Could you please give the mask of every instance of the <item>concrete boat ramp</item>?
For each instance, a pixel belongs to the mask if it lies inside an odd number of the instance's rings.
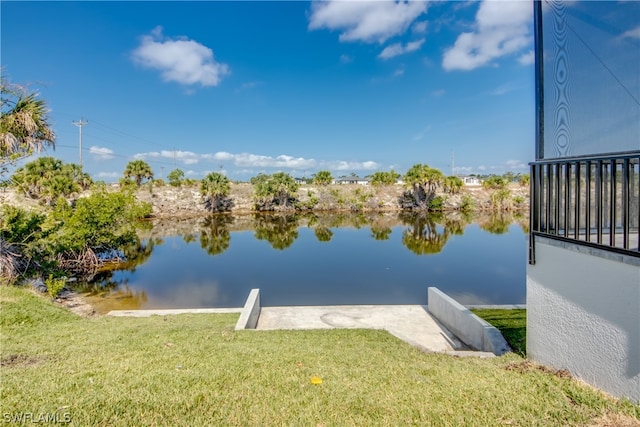
[[[334,328],[357,329],[383,329],[400,339],[424,351],[449,352],[467,348],[456,337],[434,319],[427,311],[427,307],[418,305],[360,305],[356,306],[319,306],[285,307],[263,307],[255,329],[260,330],[287,329],[325,329]]]
[[[334,328],[355,329],[383,329],[400,339],[423,351],[444,353],[462,356],[473,356],[488,357],[502,354],[510,349],[499,331],[436,288],[429,288],[429,305],[362,305],[316,306],[260,307],[260,292],[257,288],[251,291],[244,307],[236,309],[188,309],[111,311],[108,316],[129,316],[140,317],[189,313],[240,313],[235,330],[267,330],[330,329]]]

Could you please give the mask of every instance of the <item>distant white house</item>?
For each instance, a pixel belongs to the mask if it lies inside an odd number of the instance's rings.
[[[369,180],[365,178],[361,178],[357,176],[350,176],[348,177],[342,177],[335,180],[336,184],[350,184],[367,185],[369,184]]]
[[[465,186],[478,186],[482,184],[481,180],[478,178],[474,176],[465,176],[461,178]]]

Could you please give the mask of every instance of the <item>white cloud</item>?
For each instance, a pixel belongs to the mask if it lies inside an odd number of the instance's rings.
[[[446,90],[444,89],[439,89],[434,91],[430,94],[434,97],[440,97],[446,94]]]
[[[393,0],[365,1],[349,1],[332,0],[328,1],[317,1],[312,4],[312,11],[309,24],[309,30],[315,30],[325,28],[331,30],[337,30],[342,31],[339,37],[340,41],[353,41],[376,42],[382,43],[393,36],[403,33],[415,19],[427,10],[427,2],[421,1],[397,2]]]
[[[100,172],[95,175],[96,178],[111,178],[111,179],[120,177],[121,175],[122,177],[121,173],[115,172]]]
[[[419,21],[421,22],[416,22],[412,27],[412,31],[417,34],[422,34],[426,33],[427,27],[427,21]]]
[[[498,96],[503,95],[512,91],[518,88],[513,82],[509,82],[500,86],[489,92],[491,95]]]
[[[358,162],[337,160],[324,161],[319,161],[312,158],[297,157],[284,154],[276,156],[271,156],[248,153],[231,153],[222,151],[214,153],[199,154],[188,151],[179,151],[163,150],[159,152],[136,153],[133,157],[137,159],[157,159],[162,158],[173,159],[175,154],[175,159],[180,162],[186,165],[195,164],[201,161],[225,163],[229,163],[234,166],[248,170],[254,170],[257,168],[272,168],[305,170],[314,169],[357,170],[366,170],[375,169],[379,167],[378,163],[371,161]]]
[[[485,0],[480,5],[477,13],[474,32],[466,32],[459,35],[454,45],[445,52],[442,63],[444,70],[470,70],[490,64],[494,59],[517,52],[522,49],[530,46],[532,42],[531,26],[532,20],[532,7],[530,2],[522,1],[513,1]]]
[[[134,155],[133,157],[138,159],[155,158],[161,158],[174,159],[183,163],[187,165],[191,164],[195,164],[200,161],[202,156],[196,153],[188,151],[175,150],[163,150],[159,152],[155,152],[139,153]]]
[[[637,27],[631,30],[629,30],[622,34],[622,38],[631,38],[640,39],[640,26]]]
[[[399,67],[401,68],[396,69],[393,74],[393,77],[398,77],[402,76],[405,72],[405,68],[403,67]]]
[[[333,170],[343,171],[350,170],[374,170],[379,168],[381,166],[377,162],[369,161],[362,162],[352,161],[330,161],[328,162],[324,162],[320,167]]]
[[[507,168],[509,168],[509,170],[528,169],[528,165],[522,161],[520,160],[507,160],[506,163]]]
[[[412,42],[408,43],[404,46],[400,43],[395,43],[386,47],[378,56],[381,59],[386,60],[400,55],[418,50],[421,47],[425,40],[423,37],[422,39]]]
[[[533,50],[530,50],[530,51],[526,53],[521,55],[518,59],[518,62],[522,65],[530,65],[534,63],[535,61],[535,55]]]
[[[342,54],[340,57],[340,62],[344,64],[348,64],[353,62],[353,57],[350,57],[352,56],[346,54]]]
[[[137,64],[144,67],[159,70],[164,81],[172,81],[187,85],[199,84],[204,87],[211,86],[217,86],[220,82],[222,77],[230,73],[228,65],[215,61],[213,50],[195,41],[184,38],[176,39],[165,38],[162,34],[162,27],[156,27],[150,34],[142,37],[140,45],[132,52],[132,60]]]
[[[91,148],[90,146],[89,153],[97,160],[109,160],[114,158],[114,154],[113,150],[109,149],[110,148],[96,146],[92,146]]]

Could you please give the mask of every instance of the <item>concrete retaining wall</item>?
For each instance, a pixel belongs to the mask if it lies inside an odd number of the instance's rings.
[[[428,287],[428,310],[435,318],[467,345],[476,350],[490,352],[497,355],[501,355],[511,350],[500,332],[494,327],[474,314],[465,307],[435,287]]]
[[[255,329],[261,312],[260,297],[260,293],[259,289],[252,289],[247,299],[244,307],[235,327],[235,330],[251,329]]]

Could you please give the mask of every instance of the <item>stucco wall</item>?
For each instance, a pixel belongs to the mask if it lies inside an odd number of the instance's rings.
[[[588,248],[574,246],[536,237],[535,248],[536,264],[527,267],[527,355],[534,361],[560,369],[567,369],[575,376],[614,395],[640,402],[640,259],[610,254]]]

